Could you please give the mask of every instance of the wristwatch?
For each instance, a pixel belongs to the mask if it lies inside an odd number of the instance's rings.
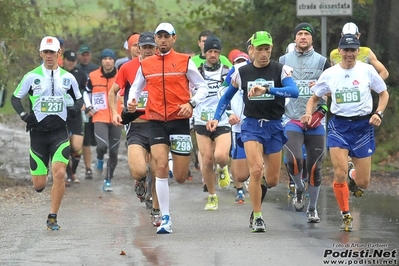
[[[194,109],[197,105],[197,104],[194,100],[190,100],[189,103],[192,107]]]
[[[24,111],[19,114],[19,115],[21,119],[22,119],[28,114]]]
[[[380,117],[381,121],[383,117],[384,116],[382,111],[377,111],[373,113],[376,114]]]

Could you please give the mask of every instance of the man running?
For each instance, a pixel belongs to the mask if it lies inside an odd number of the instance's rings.
[[[220,59],[220,55],[222,48],[221,40],[216,36],[213,35],[208,37],[205,42],[204,49],[206,59],[204,63],[199,67],[199,71],[204,78],[208,85],[208,97],[198,105],[194,111],[194,129],[196,133],[197,143],[201,157],[201,172],[209,193],[208,202],[205,207],[205,210],[218,210],[218,197],[215,190],[215,175],[214,164],[217,163],[218,184],[221,189],[225,189],[229,187],[230,183],[230,175],[227,165],[229,162],[229,153],[231,145],[231,127],[228,122],[228,117],[224,116],[220,122],[215,132],[211,132],[206,129],[206,122],[212,119],[219,100],[218,96],[218,92],[229,70],[229,68],[221,63]]]
[[[172,223],[169,210],[168,157],[169,149],[172,153],[173,161],[173,173],[175,180],[179,183],[185,182],[189,168],[190,158],[190,152],[192,148],[190,133],[189,119],[192,115],[193,110],[207,95],[207,85],[193,62],[188,55],[177,53],[172,48],[177,38],[174,27],[169,23],[160,23],[155,31],[155,40],[160,54],[146,58],[142,61],[129,95],[128,108],[129,112],[135,112],[138,107],[140,96],[145,87],[148,91],[148,97],[145,110],[146,116],[149,121],[149,128],[148,133],[150,141],[151,153],[156,165],[156,190],[162,216],[162,223],[157,229],[158,234],[172,233]],[[191,98],[189,85],[198,92]]]
[[[263,174],[263,168],[266,167],[266,182],[269,187],[275,187],[278,183],[281,165],[281,152],[284,144],[287,140],[281,123],[281,119],[284,112],[285,97],[298,97],[298,90],[291,76],[292,68],[270,60],[273,44],[271,35],[266,31],[257,31],[252,37],[252,43],[250,48],[253,52],[254,62],[241,67],[233,74],[231,83],[227,91],[222,97],[218,105],[215,115],[214,120],[208,121],[207,126],[208,130],[215,131],[219,121],[224,113],[228,104],[238,89],[242,89],[245,104],[244,111],[245,118],[241,129],[241,138],[244,144],[250,175],[249,192],[251,196],[251,201],[254,214],[254,218],[252,226],[252,232],[265,232],[266,228],[261,211],[261,181]]]
[[[127,125],[126,136],[126,143],[128,147],[128,162],[131,175],[136,181],[135,186],[135,193],[142,203],[145,199],[147,189],[146,178],[149,174],[147,163],[150,163],[151,178],[155,179],[155,167],[152,160],[150,160],[150,148],[148,134],[148,122],[144,114],[137,118],[129,118],[129,114],[125,112],[121,115],[118,111],[116,100],[117,93],[124,89],[124,99],[128,100],[130,88],[134,81],[141,61],[146,58],[155,54],[156,50],[156,44],[154,38],[154,33],[150,32],[143,32],[139,37],[138,41],[140,52],[140,56],[135,58],[121,66],[117,78],[108,95],[110,106],[113,116],[113,124],[120,127],[122,123]],[[150,204],[152,221],[154,226],[159,226],[161,219],[158,201],[155,190],[155,180],[151,182],[152,197],[152,201],[145,204]]]
[[[65,179],[66,167],[69,161],[70,145],[66,121],[68,116],[74,116],[79,115],[83,102],[82,96],[79,90],[78,83],[73,75],[58,66],[57,61],[61,55],[60,44],[56,37],[46,36],[41,40],[39,51],[44,64],[27,73],[17,87],[11,98],[12,106],[20,117],[26,124],[30,137],[30,170],[34,187],[37,192],[42,192],[47,184],[48,166],[50,160],[53,182],[51,193],[51,205],[50,212],[47,219],[47,229],[55,231],[60,229],[57,220],[57,215],[65,190]],[[22,104],[21,99],[27,95],[29,98],[29,112],[26,112]],[[73,106],[67,107],[67,94],[74,100]]]

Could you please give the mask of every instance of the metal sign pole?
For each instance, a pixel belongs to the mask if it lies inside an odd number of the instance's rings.
[[[326,16],[322,16],[321,19],[321,53],[324,57],[328,58],[327,53],[327,18]]]

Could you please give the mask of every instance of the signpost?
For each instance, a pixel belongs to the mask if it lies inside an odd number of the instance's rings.
[[[297,6],[296,4],[297,12],[297,16],[321,16],[321,54],[327,58],[327,16],[352,16],[352,6],[353,8],[352,0],[297,0]]]

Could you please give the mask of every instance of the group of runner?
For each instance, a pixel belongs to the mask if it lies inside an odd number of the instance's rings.
[[[327,144],[334,169],[334,191],[343,219],[341,231],[353,231],[349,205],[349,190],[359,197],[370,180],[371,156],[375,149],[373,126],[379,126],[389,97],[383,80],[389,74],[371,51],[360,47],[358,27],[348,22],[343,28],[337,56],[332,53],[334,67],[321,55],[313,49],[314,28],[304,21],[294,28],[295,46],[276,62],[271,60],[273,38],[268,31],[256,31],[247,42],[246,53],[236,49],[229,54],[229,59],[221,55],[222,41],[209,31],[201,32],[197,41],[202,53],[190,59],[188,55],[175,52],[173,46],[177,38],[175,28],[169,23],[160,23],[154,32],[134,33],[126,40],[131,57],[116,67],[116,56],[113,50],[104,49],[101,54],[101,65],[89,72],[86,84],[81,73],[86,70],[76,66],[76,54],[69,50],[63,53],[63,67],[73,75],[58,67],[57,60],[61,53],[59,41],[51,35],[43,38],[40,48],[43,65],[28,73],[21,82],[12,96],[13,107],[26,123],[31,136],[31,173],[35,189],[40,193],[45,187],[49,160],[51,160],[53,176],[52,204],[47,223],[48,230],[58,230],[57,215],[65,187],[63,175],[67,172],[66,186],[78,181],[75,174],[83,147],[97,144],[97,158],[96,169],[102,173],[105,153],[110,153],[102,190],[112,192],[111,181],[117,164],[122,125],[125,125],[129,168],[132,178],[136,180],[134,187],[137,197],[151,209],[152,224],[157,227],[157,234],[172,233],[168,179],[171,172],[178,183],[185,182],[189,174],[190,157],[193,147],[190,132],[190,120],[192,116],[198,151],[198,158],[205,189],[209,194],[205,210],[218,210],[218,198],[215,187],[215,171],[220,189],[226,189],[230,184],[229,163],[237,192],[235,202],[245,203],[243,183],[250,179],[248,190],[251,196],[252,212],[250,216],[250,226],[253,232],[266,232],[266,226],[260,209],[268,189],[278,184],[283,150],[289,176],[295,184],[293,207],[298,211],[306,210],[308,222],[314,223],[321,222],[316,209],[320,190],[322,161],[325,149],[326,123],[321,117],[315,122],[316,113],[326,106],[327,95],[332,97],[330,110],[334,116],[328,124]],[[30,113],[25,112],[19,100],[27,94],[31,99]],[[379,102],[373,106],[370,90],[374,90],[379,96]],[[86,179],[92,178],[91,161],[86,166]],[[304,166],[303,149],[306,150],[306,180],[303,173]],[[306,189],[309,195],[309,205],[305,206],[304,197]],[[91,50],[85,46],[80,48],[79,55]],[[86,122],[83,130],[82,117],[93,119]],[[84,100],[84,116],[79,115]],[[35,145],[44,141],[43,135],[48,146]],[[49,123],[56,123],[58,127],[49,127]],[[372,64],[374,68],[355,59]],[[65,139],[64,131],[71,134]],[[173,165],[169,163],[172,156]]]

